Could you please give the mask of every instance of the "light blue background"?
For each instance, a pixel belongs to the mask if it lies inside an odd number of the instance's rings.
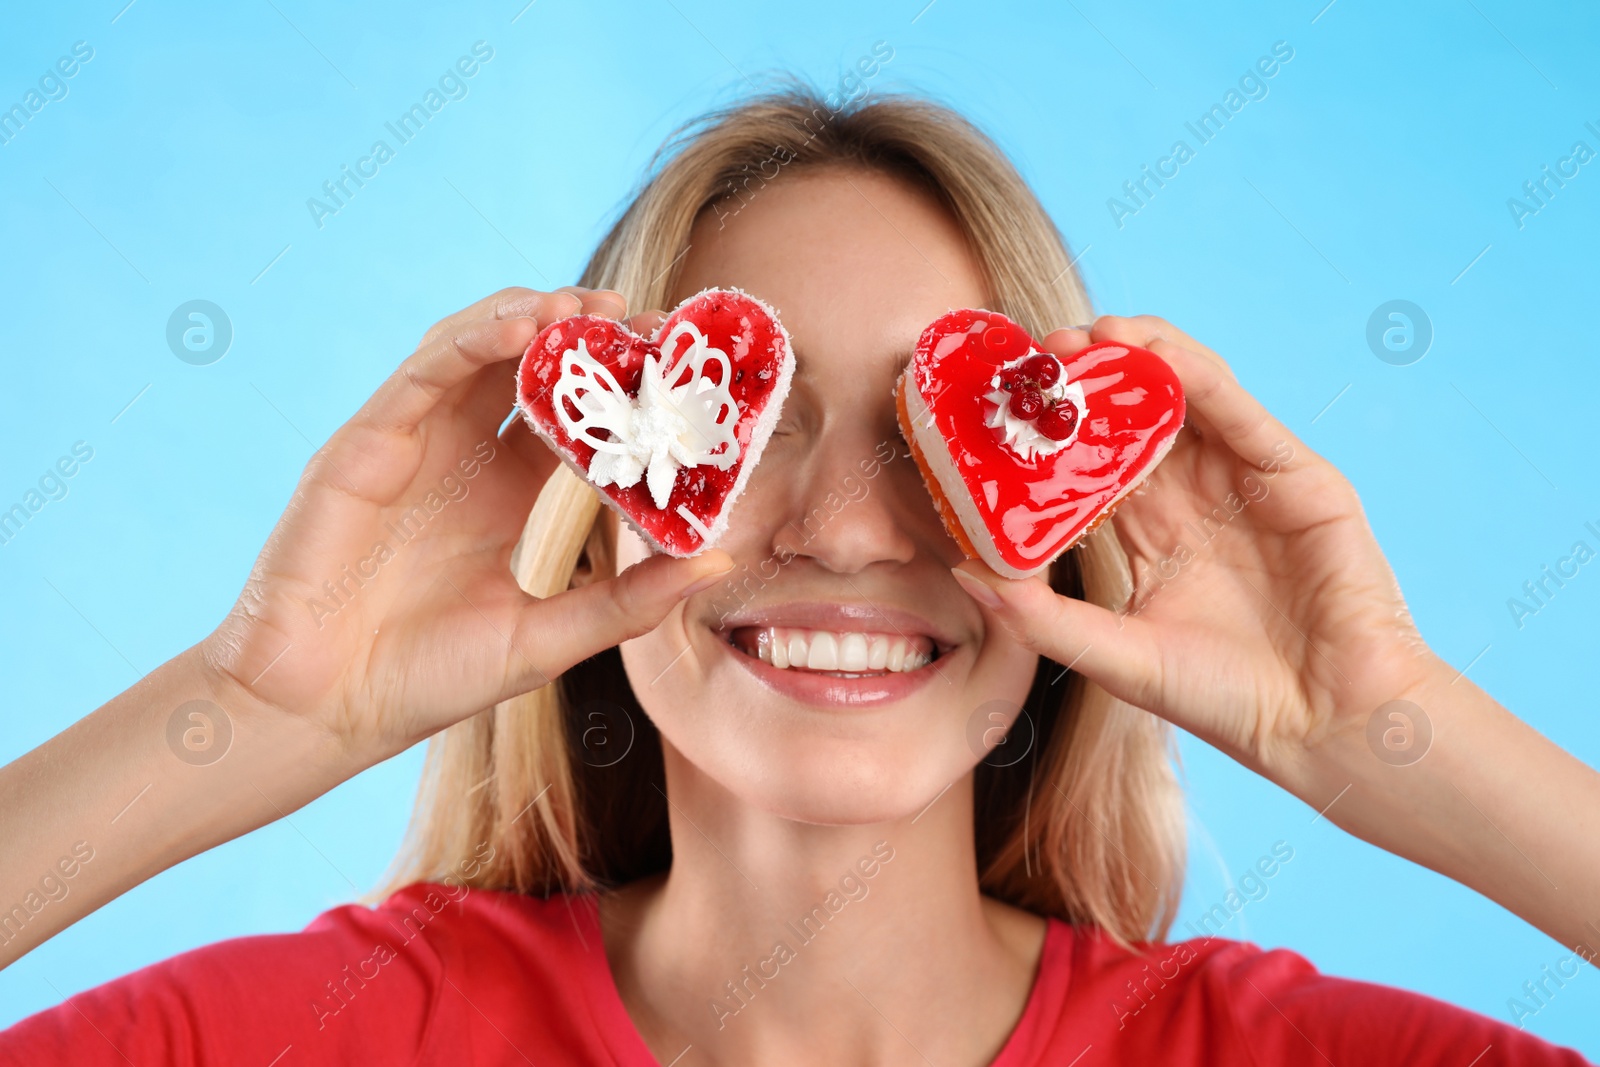
[[[1600,564],[1591,564],[1519,631],[1505,602],[1568,550],[1600,512],[1591,438],[1598,390],[1593,349],[1600,163],[1591,163],[1519,231],[1505,202],[1600,123],[1597,9],[1577,2],[1525,9],[1503,0],[1202,5],[998,5],[959,0],[718,7],[698,0],[370,5],[362,12],[293,0],[216,5],[113,1],[14,8],[0,37],[0,106],[15,102],[77,40],[95,56],[0,154],[0,447],[0,509],[81,439],[95,456],[0,554],[0,674],[5,680],[0,761],[35,746],[209,631],[228,608],[307,458],[442,315],[508,283],[550,288],[571,281],[662,138],[681,121],[743,92],[742,76],[792,68],[830,86],[880,39],[895,53],[871,89],[919,88],[955,104],[999,138],[1067,233],[1101,311],[1162,313],[1220,351],[1268,406],[1354,480],[1428,640],[1455,665],[1588,764],[1600,763],[1593,680]],[[1507,999],[1566,950],[1473,893],[1348,837],[1309,809],[1196,742],[1184,741],[1194,846],[1184,919],[1198,915],[1278,839],[1296,855],[1225,933],[1300,950],[1326,971],[1417,989],[1504,1019]],[[421,749],[375,768],[291,817],[153,879],[0,974],[0,1025],[171,953],[233,935],[294,929],[376,881],[403,834]],[[315,227],[305,203],[480,39],[495,57],[338,215]],[[1177,139],[1280,39],[1295,51],[1268,87],[1120,230],[1106,202]],[[211,367],[180,363],[163,339],[169,313],[195,297],[221,304],[236,330],[231,352]],[[1424,360],[1401,368],[1378,360],[1364,341],[1368,314],[1395,297],[1421,304],[1437,334]],[[1600,1058],[1600,974],[1586,968],[1528,1026]]]

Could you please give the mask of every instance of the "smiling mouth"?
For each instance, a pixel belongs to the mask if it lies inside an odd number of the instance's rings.
[[[741,626],[728,631],[723,637],[738,651],[778,669],[848,678],[873,677],[917,671],[937,660],[941,654],[933,639],[925,635],[855,631],[837,631],[787,626]]]

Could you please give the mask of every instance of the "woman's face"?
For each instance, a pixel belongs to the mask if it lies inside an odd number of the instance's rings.
[[[835,824],[888,820],[915,813],[977,763],[985,730],[992,745],[997,708],[1009,721],[1029,689],[1037,658],[985,621],[948,571],[964,557],[941,523],[897,428],[892,389],[923,328],[951,308],[986,306],[982,276],[952,217],[927,195],[878,172],[829,169],[782,174],[736,212],[707,212],[694,228],[675,300],[709,287],[738,287],[772,304],[792,337],[797,367],[782,419],[733,511],[722,546],[737,564],[726,581],[689,598],[654,631],[620,648],[632,688],[667,743],[703,774],[739,799],[788,819]],[[625,525],[618,534],[618,566],[628,566],[649,551]]]

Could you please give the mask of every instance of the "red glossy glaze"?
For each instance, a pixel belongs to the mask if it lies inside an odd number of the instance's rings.
[[[597,488],[612,504],[670,555],[687,556],[708,545],[702,534],[676,512],[684,505],[702,526],[712,530],[759,453],[765,434],[752,446],[758,424],[777,394],[781,371],[793,360],[787,335],[765,304],[739,290],[711,290],[695,295],[672,312],[652,338],[641,337],[617,321],[598,316],[575,316],[549,325],[534,339],[522,360],[518,376],[518,405],[534,429],[578,471],[586,472],[595,453],[590,445],[569,435],[555,415],[552,390],[560,376],[562,356],[585,338],[588,352],[615,375],[618,385],[635,398],[639,391],[646,357],[660,351],[655,341],[668,335],[675,324],[687,318],[703,333],[711,345],[727,353],[732,371],[729,393],[741,411],[734,432],[740,446],[740,458],[726,471],[707,465],[679,468],[666,507],[658,510],[643,479],[625,489],[612,485]]]
[[[1181,386],[1173,370],[1153,352],[1113,343],[1097,343],[1064,360],[1065,381],[1082,383],[1087,408],[1075,442],[1059,451],[1026,461],[1003,443],[1003,430],[984,425],[990,383],[1001,364],[1040,349],[1023,328],[998,313],[967,309],[943,315],[923,332],[908,370],[955,462],[961,485],[939,484],[946,496],[969,496],[985,528],[965,531],[968,541],[992,540],[1001,559],[1018,571],[1039,571],[1101,520],[1121,494],[1144,477],[1170,445],[1184,421],[1185,404]],[[948,526],[952,512],[942,509]]]

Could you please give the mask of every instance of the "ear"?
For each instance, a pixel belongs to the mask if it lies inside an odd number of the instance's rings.
[[[574,570],[569,588],[580,588],[592,582],[608,579],[616,575],[616,535],[619,518],[611,508],[601,507],[596,517]]]

